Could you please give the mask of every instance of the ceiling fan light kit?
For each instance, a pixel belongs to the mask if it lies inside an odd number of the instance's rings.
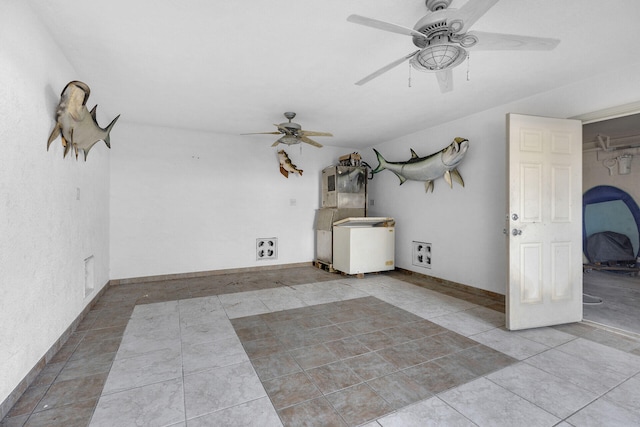
[[[410,61],[411,65],[417,70],[422,71],[433,72],[455,67],[464,61],[467,56],[467,51],[461,47],[449,42],[446,37],[436,37],[428,45],[413,56]]]
[[[351,22],[385,31],[411,36],[414,44],[419,49],[385,66],[357,82],[356,85],[362,85],[408,60],[412,67],[420,71],[435,72],[442,93],[452,90],[452,69],[461,64],[469,55],[467,49],[482,50],[550,50],[555,48],[560,41],[555,39],[505,34],[468,31],[471,26],[492,7],[496,4],[499,0],[468,0],[460,9],[448,8],[452,0],[425,0],[429,13],[418,20],[412,28],[358,15],[351,15],[346,19]]]

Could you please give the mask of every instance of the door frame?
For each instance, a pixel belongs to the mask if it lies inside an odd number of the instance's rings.
[[[640,101],[629,103],[577,115],[569,118],[582,121],[583,126],[587,124],[595,123],[613,119],[620,118],[636,114],[640,114]],[[608,325],[602,325],[598,323],[583,319],[582,322],[591,323],[607,327],[617,329],[616,327]]]

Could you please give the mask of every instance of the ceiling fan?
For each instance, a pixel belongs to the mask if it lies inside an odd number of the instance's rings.
[[[296,112],[285,112],[284,115],[288,120],[288,122],[273,125],[279,130],[272,132],[268,132],[246,133],[241,135],[268,134],[278,135],[282,134],[283,136],[273,143],[271,147],[274,147],[281,143],[288,145],[298,144],[302,142],[309,144],[316,147],[321,148],[323,145],[309,138],[309,136],[334,136],[328,132],[320,132],[303,130],[300,124],[290,121],[296,116]]]
[[[467,30],[499,0],[468,0],[460,9],[448,8],[453,0],[425,0],[429,13],[416,22],[413,29],[398,25],[358,15],[349,15],[347,21],[395,33],[412,36],[414,45],[419,49],[402,57],[358,81],[355,85],[362,85],[408,60],[412,67],[420,71],[435,72],[442,93],[453,90],[452,69],[463,62],[468,56],[467,49],[475,51],[488,50],[553,50],[561,40],[555,39]]]

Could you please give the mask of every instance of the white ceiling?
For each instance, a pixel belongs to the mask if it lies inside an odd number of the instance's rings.
[[[411,70],[411,87],[408,87],[409,66],[405,63],[361,87],[353,83],[383,66],[415,50],[410,37],[346,22],[347,15],[358,14],[410,27],[428,11],[423,0],[101,0],[28,0],[79,74],[68,78],[85,81],[92,89],[89,107],[98,102],[105,118],[121,113],[121,121],[233,134],[276,130],[272,124],[285,122],[284,111],[297,111],[296,122],[308,130],[333,132],[334,137],[317,137],[325,145],[362,148],[604,72],[615,74],[615,69],[638,60],[640,0],[501,0],[472,26],[473,30],[558,38],[562,43],[551,52],[496,51],[471,53],[470,60],[454,69],[454,91],[441,94],[434,75]],[[245,137],[269,145],[274,139],[273,135],[254,135]],[[467,0],[453,0],[451,7],[461,7]]]

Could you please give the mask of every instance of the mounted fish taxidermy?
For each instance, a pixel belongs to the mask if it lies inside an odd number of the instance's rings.
[[[90,149],[101,139],[110,149],[110,131],[120,116],[119,115],[104,129],[99,126],[96,119],[96,113],[97,105],[89,112],[86,105],[90,92],[88,85],[79,81],[71,81],[65,87],[61,94],[61,98],[56,113],[56,123],[47,143],[47,151],[52,142],[60,135],[64,151],[63,158],[73,146],[77,160],[79,150],[83,150],[85,162]]]
[[[288,155],[284,150],[278,150],[278,156],[280,165],[279,169],[282,175],[287,179],[290,173],[296,173],[302,176],[303,170],[297,168],[296,164],[293,164]]]
[[[445,180],[452,188],[454,180],[464,187],[464,182],[456,167],[462,162],[469,145],[469,141],[464,138],[456,137],[450,145],[440,151],[425,157],[419,157],[413,149],[411,149],[411,159],[404,162],[387,162],[377,150],[373,149],[377,156],[379,165],[371,172],[375,174],[385,169],[389,170],[398,176],[401,186],[406,180],[425,181],[425,192],[429,191],[433,192],[434,185],[433,180],[443,176]]]

